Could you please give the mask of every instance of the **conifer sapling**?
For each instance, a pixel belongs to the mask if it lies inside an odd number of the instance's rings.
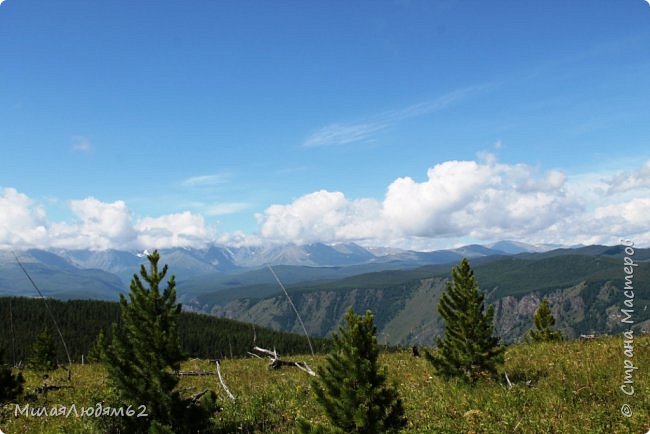
[[[384,433],[397,432],[406,425],[402,402],[395,387],[386,385],[386,370],[378,367],[378,347],[372,313],[368,311],[364,316],[356,315],[351,308],[344,317],[346,322],[333,337],[334,349],[326,358],[325,365],[318,368],[318,376],[312,384],[318,401],[324,409],[331,423],[331,428],[315,427],[305,421],[299,421],[299,429],[304,433],[334,432],[351,433]]]
[[[29,360],[29,364],[31,368],[41,373],[45,373],[54,369],[57,367],[56,348],[48,329],[44,328],[36,337],[31,349],[31,354]]]
[[[551,328],[555,325],[555,319],[553,316],[547,299],[544,298],[535,313],[534,318],[534,322],[536,330],[530,330],[530,338],[536,342],[544,342],[561,341],[563,337],[561,332]]]
[[[494,309],[492,305],[485,308],[484,301],[485,295],[479,288],[468,260],[464,258],[459,265],[452,268],[452,280],[448,282],[446,291],[442,296],[438,305],[438,310],[445,322],[445,329],[443,338],[437,338],[437,352],[433,355],[426,351],[425,356],[432,364],[438,374],[444,377],[459,377],[471,382],[475,382],[483,376],[496,376],[498,365],[503,363],[504,352],[505,348],[499,344],[499,337],[494,336]]]
[[[203,396],[199,404],[180,397],[179,391],[175,389],[179,380],[175,372],[179,370],[181,361],[186,358],[181,349],[177,328],[177,321],[181,311],[181,305],[176,303],[175,276],[168,280],[165,289],[161,291],[160,285],[167,273],[167,265],[160,271],[158,267],[159,253],[155,251],[148,256],[149,270],[141,265],[140,276],[134,275],[130,286],[129,301],[120,294],[121,324],[113,326],[111,341],[101,353],[111,380],[116,387],[123,403],[132,405],[134,409],[142,405],[146,407],[147,418],[131,418],[126,421],[130,432],[195,432],[208,423],[209,416],[216,408],[216,395],[211,391]]]

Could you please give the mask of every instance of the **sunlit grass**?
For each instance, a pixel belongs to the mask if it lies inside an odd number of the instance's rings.
[[[409,432],[418,433],[626,433],[645,433],[650,427],[650,388],[647,371],[650,367],[650,337],[635,339],[634,364],[639,367],[634,376],[635,396],[627,397],[619,389],[623,376],[623,342],[618,336],[587,342],[511,346],[507,351],[505,369],[514,386],[509,390],[505,381],[486,381],[474,386],[455,381],[444,381],[433,375],[433,370],[424,358],[414,358],[407,352],[381,354],[380,361],[388,370],[389,380],[396,383],[405,406]],[[221,387],[216,376],[182,377],[179,387],[187,395],[211,388],[217,392],[223,409],[215,418],[215,432],[227,433],[246,432],[293,432],[296,420],[301,417],[326,424],[326,417],[316,402],[310,389],[310,376],[296,369],[269,370],[264,359],[235,359],[222,361],[221,370],[225,381],[237,399],[232,403]],[[99,365],[74,365],[73,389],[63,389],[39,396],[32,406],[74,405],[79,408],[96,404],[110,396],[104,369]],[[1,427],[5,433],[87,433],[102,432],[93,418],[31,417],[14,417],[15,406],[5,406]],[[204,360],[195,360],[184,363],[183,370],[215,371],[215,364]],[[29,393],[43,382],[35,373],[26,372],[26,388]],[[313,367],[323,363],[324,357],[299,356],[291,358],[306,361]],[[51,384],[65,384],[65,371],[59,370],[51,374]],[[625,402],[634,410],[631,418],[622,417],[620,409]]]

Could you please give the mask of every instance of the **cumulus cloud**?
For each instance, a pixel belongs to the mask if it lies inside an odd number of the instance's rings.
[[[503,239],[514,239],[530,243],[587,244],[616,244],[624,237],[640,245],[650,245],[650,195],[632,195],[640,190],[641,182],[627,183],[635,188],[606,194],[608,184],[602,179],[640,179],[648,164],[631,171],[611,175],[590,173],[571,177],[558,170],[543,171],[530,165],[500,163],[492,154],[483,154],[475,161],[447,161],[431,166],[423,179],[400,177],[390,183],[381,198],[348,198],[344,192],[321,190],[301,196],[289,203],[272,205],[256,215],[259,226],[259,233],[230,232],[218,234],[200,213],[184,212],[154,217],[135,217],[124,201],[104,202],[92,197],[68,202],[75,219],[68,222],[50,222],[42,205],[12,188],[0,189],[0,248],[48,247],[104,249],[109,248],[153,248],[201,246],[213,242],[236,246],[251,246],[269,242],[298,243],[355,241],[365,245],[402,247],[419,249],[448,247],[460,240],[471,242],[487,242]],[[203,208],[206,215],[239,211],[246,206],[242,203],[226,203]]]
[[[631,235],[639,242],[650,242],[650,219],[647,218],[650,214],[650,198],[636,198],[621,204],[609,205],[596,208],[594,212],[594,217],[595,221],[603,226],[607,225],[610,229],[610,233],[618,234]]]
[[[491,155],[483,162],[469,161],[450,161],[439,164],[427,170],[427,181],[419,182],[409,177],[398,178],[389,185],[382,201],[367,199],[350,200],[341,192],[320,191],[303,196],[286,205],[273,205],[257,216],[263,237],[275,240],[290,240],[300,243],[318,241],[376,241],[415,237],[432,238],[470,236],[485,238],[535,231],[548,226],[559,218],[578,209],[581,205],[568,197],[564,188],[566,177],[561,172],[552,171],[539,175],[535,169],[525,165],[499,165]]]
[[[186,211],[181,213],[171,214],[155,218],[151,217],[146,217],[140,220],[134,227],[137,232],[138,245],[145,246],[162,248],[167,247],[188,247],[192,246],[197,247],[202,246],[214,240],[215,236],[214,230],[206,225],[203,216]]]
[[[620,172],[610,179],[605,181],[608,186],[607,193],[608,195],[640,189],[646,189],[650,188],[650,160],[636,170]]]
[[[237,230],[238,231],[223,233],[218,236],[217,241],[220,244],[233,247],[246,247],[259,246],[264,244],[266,242],[257,234],[252,234]]]
[[[205,223],[203,216],[187,212],[165,215],[158,217],[145,217],[136,220],[124,201],[104,202],[92,197],[68,202],[74,217],[72,222],[49,222],[43,208],[37,205],[27,196],[11,188],[4,188],[0,197],[0,248],[54,248],[103,250],[112,248],[119,249],[132,249],[200,246],[215,240],[216,236],[214,229]]]
[[[542,171],[527,164],[500,164],[493,155],[485,154],[477,161],[447,161],[429,168],[425,181],[417,181],[410,177],[400,177],[389,184],[383,199],[349,199],[341,192],[321,191],[305,195],[288,204],[272,206],[257,216],[263,238],[304,242],[322,241],[329,242],[357,241],[369,245],[399,245],[403,247],[426,244],[427,240],[456,239],[460,238],[487,241],[501,239],[517,239],[530,242],[571,244],[582,243],[616,244],[623,236],[641,243],[650,243],[650,197],[630,199],[618,195],[603,197],[603,182],[591,176],[571,178],[559,170]],[[626,179],[640,179],[648,164],[627,174]],[[644,184],[635,181],[635,189]]]
[[[275,241],[292,241],[300,244],[309,242],[361,239],[374,235],[379,237],[382,233],[374,231],[384,229],[374,226],[373,218],[381,209],[380,204],[372,199],[350,201],[340,192],[331,192],[322,190],[304,196],[287,205],[272,205],[263,213],[256,216],[258,221],[261,225],[261,234],[263,238]]]
[[[5,248],[11,248],[15,247],[20,248],[31,246],[42,246],[47,244],[48,233],[47,224],[47,219],[45,211],[42,207],[38,206],[27,196],[12,188],[2,188],[0,196],[0,247]]]
[[[123,201],[118,201],[111,203],[104,203],[92,197],[81,200],[74,200],[70,202],[70,208],[76,217],[76,221],[72,223],[56,223],[51,225],[50,232],[51,241],[56,247],[69,248],[80,248],[107,249],[116,246],[134,247],[136,235],[133,225],[131,214]]]

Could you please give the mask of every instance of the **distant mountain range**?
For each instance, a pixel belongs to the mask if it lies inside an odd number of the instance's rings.
[[[300,246],[292,244],[242,248],[215,246],[203,249],[161,249],[161,262],[169,265],[170,273],[176,275],[178,296],[185,309],[256,323],[287,331],[300,332],[296,318],[267,265],[271,265],[290,293],[310,332],[315,335],[327,335],[335,329],[346,308],[353,305],[357,310],[371,309],[375,313],[378,329],[386,342],[406,344],[414,342],[431,343],[442,327],[435,307],[453,266],[464,257],[470,258],[481,288],[488,294],[487,300],[495,305],[497,328],[507,341],[518,340],[532,326],[532,313],[543,296],[549,297],[560,326],[569,337],[584,332],[612,333],[621,328],[615,317],[622,304],[623,252],[621,246],[537,246],[511,241],[502,241],[489,246],[469,245],[454,249],[420,252],[388,248],[365,248],[352,243],[332,245],[318,243]],[[69,250],[49,251],[33,249],[15,253],[45,296],[63,299],[117,299],[119,293],[127,293],[130,279],[146,261],[145,252]],[[37,296],[35,291],[10,252],[0,252],[0,295]],[[650,249],[636,249],[635,258],[641,264],[637,269],[635,288],[639,328],[647,328],[650,317],[647,307],[650,296]]]
[[[533,315],[542,298],[548,298],[558,326],[568,338],[575,338],[581,334],[616,334],[628,327],[621,323],[624,294],[623,248],[619,247],[599,246],[502,256],[496,255],[475,258],[471,262],[481,289],[487,293],[486,301],[495,306],[495,320],[498,333],[507,342],[521,340],[533,325]],[[436,307],[448,280],[452,264],[439,264],[409,269],[387,270],[322,281],[288,283],[287,288],[309,332],[323,337],[334,332],[349,305],[359,313],[369,309],[374,313],[381,343],[433,345],[434,338],[442,332],[443,325]],[[212,291],[195,292],[193,297],[186,298],[187,305],[220,316],[252,322],[299,334],[301,328],[287,298],[270,284],[253,284],[225,290],[216,290],[221,284],[214,282]],[[635,270],[634,290],[635,298],[634,326],[637,333],[650,331],[650,249],[639,249],[634,253],[639,265]],[[291,269],[280,269],[289,276]]]
[[[463,257],[472,258],[546,250],[542,247],[510,241],[502,241],[490,247],[470,245],[455,249],[421,252],[387,248],[365,248],[353,243],[330,245],[319,243],[300,245],[291,244],[244,247],[211,246],[203,249],[187,248],[161,249],[162,262],[166,263],[179,282],[186,282],[192,287],[196,287],[196,283],[208,280],[223,281],[225,286],[232,287],[227,282],[247,279],[246,273],[269,265],[320,268],[337,266],[337,270],[312,270],[287,277],[288,281],[313,280],[327,279],[380,270],[410,268],[426,265],[457,262]],[[119,292],[126,292],[131,278],[146,261],[144,252],[112,250],[49,250],[32,249],[16,252],[19,259],[42,285],[44,293],[59,298],[93,298],[116,299]],[[20,269],[12,253],[8,251],[0,251],[0,294],[33,294],[31,286]],[[266,276],[257,283],[273,282]],[[343,271],[341,267],[351,269]]]

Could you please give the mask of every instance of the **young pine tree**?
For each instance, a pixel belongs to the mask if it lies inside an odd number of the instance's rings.
[[[129,432],[175,433],[195,432],[208,422],[211,412],[216,409],[214,392],[204,395],[201,406],[182,398],[175,388],[179,380],[174,371],[180,370],[180,362],[186,358],[181,350],[177,327],[177,322],[182,306],[176,302],[175,276],[168,280],[165,289],[161,291],[160,285],[167,273],[167,265],[160,271],[158,267],[159,253],[155,251],[148,256],[149,272],[142,264],[139,277],[135,274],[130,285],[130,303],[120,294],[121,325],[113,325],[111,341],[101,353],[111,380],[120,395],[121,405],[131,405],[134,410],[144,404],[148,418],[126,418]]]
[[[87,354],[87,358],[88,362],[92,363],[97,362],[101,362],[104,349],[106,346],[106,340],[104,330],[100,329],[94,343],[92,345],[89,349]]]
[[[21,395],[23,390],[22,386],[24,382],[22,374],[13,375],[10,368],[0,365],[0,404],[7,402],[11,402]],[[0,363],[3,359],[3,354],[0,349]]]
[[[437,354],[425,353],[426,358],[431,362],[438,374],[444,377],[460,377],[470,382],[474,382],[484,375],[496,376],[497,366],[503,363],[504,353],[505,348],[499,344],[499,338],[494,336],[494,327],[493,323],[494,311],[493,306],[489,306],[485,310],[484,301],[485,294],[479,288],[468,260],[464,258],[459,265],[452,269],[452,281],[447,284],[447,290],[442,296],[437,308],[445,323],[444,338],[437,338]]]
[[[333,337],[334,349],[327,357],[324,366],[318,368],[318,376],[312,383],[318,402],[323,406],[331,424],[331,428],[315,427],[303,420],[299,422],[300,432],[307,433],[335,432],[340,433],[384,433],[397,432],[406,425],[402,402],[395,387],[386,386],[386,370],[378,367],[378,348],[372,314],[369,310],[364,316],[358,316],[350,308],[345,317],[346,322]]]
[[[45,373],[54,369],[57,367],[56,348],[47,328],[45,328],[41,333],[37,335],[31,349],[31,352],[29,362],[30,367],[38,372]]]
[[[544,298],[535,313],[534,318],[534,322],[536,330],[530,330],[530,338],[535,342],[542,342],[561,341],[563,337],[560,331],[553,330],[552,328],[555,324],[555,319],[553,316],[547,299]]]

